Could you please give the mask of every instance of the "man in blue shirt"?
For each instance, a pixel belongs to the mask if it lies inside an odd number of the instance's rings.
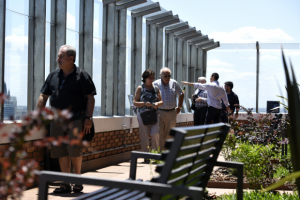
[[[214,124],[215,123],[219,123],[221,119],[222,108],[221,101],[222,99],[227,109],[229,109],[229,105],[227,95],[223,86],[219,84],[218,79],[220,78],[219,77],[218,73],[213,73],[210,78],[210,83],[200,84],[202,83],[191,83],[184,81],[181,82],[185,85],[195,86],[193,87],[204,90],[207,90],[208,100],[208,109],[206,119],[206,124],[211,124],[213,119]]]

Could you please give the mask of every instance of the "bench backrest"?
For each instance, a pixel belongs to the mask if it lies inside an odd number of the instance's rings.
[[[152,179],[151,181],[161,183],[165,183],[178,186],[185,186],[183,187],[194,186],[205,188],[209,179],[214,166],[227,135],[230,127],[222,122],[217,124],[180,128],[173,128],[169,134],[175,138],[167,140],[165,146],[168,150],[161,154],[165,163],[157,166],[156,170],[160,175]],[[176,199],[181,198],[176,196],[169,195],[158,198],[162,199]]]

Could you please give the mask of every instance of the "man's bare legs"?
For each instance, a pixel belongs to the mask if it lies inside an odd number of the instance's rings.
[[[72,163],[74,167],[75,171],[75,174],[79,174],[80,176],[81,172],[82,158],[82,156],[78,156],[80,157],[71,157]]]
[[[59,158],[59,162],[61,170],[61,172],[68,173],[70,173],[71,164],[70,159],[70,157],[68,156],[64,157]]]
[[[64,157],[59,158],[59,162],[60,166],[62,172],[66,173],[70,173],[71,163],[72,160],[72,163],[75,170],[75,174],[81,174],[81,168],[82,160],[82,156],[78,157],[71,157],[71,160],[70,157],[68,156]]]

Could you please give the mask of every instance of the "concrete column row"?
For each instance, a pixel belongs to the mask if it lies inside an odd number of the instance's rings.
[[[102,45],[102,73],[101,96],[101,115],[107,116],[120,115],[125,115],[126,49],[126,38],[131,37],[131,94],[134,94],[136,89],[141,83],[142,65],[143,21],[143,17],[146,16],[146,67],[155,71],[158,78],[161,67],[167,67],[171,69],[173,77],[181,84],[181,80],[195,81],[199,75],[204,76],[206,72],[206,61],[207,51],[217,47],[218,45],[207,37],[202,35],[200,31],[190,27],[187,22],[180,22],[178,15],[173,15],[172,11],[162,12],[159,3],[154,3],[146,4],[130,11],[132,23],[131,30],[131,36],[126,35],[127,20],[127,8],[141,4],[146,3],[146,0],[103,0],[103,22]],[[31,0],[29,4],[28,66],[28,110],[34,110],[38,99],[40,87],[44,82],[45,78],[45,47],[46,13],[46,0]],[[93,70],[93,24],[94,4],[94,0],[80,0],[79,45],[79,66],[84,69],[92,76]],[[66,43],[67,0],[51,0],[50,54],[50,71],[54,70],[58,67],[56,61],[57,55],[60,47]],[[6,5],[5,7],[6,0],[0,0],[0,75],[1,79],[0,86],[2,93],[4,90],[5,25]],[[185,100],[187,103],[192,91],[188,91]],[[3,119],[3,107],[1,107],[1,119]],[[165,35],[165,43],[162,41]],[[165,61],[163,61],[163,55],[165,55]]]

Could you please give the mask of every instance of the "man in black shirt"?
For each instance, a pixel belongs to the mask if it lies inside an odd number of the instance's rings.
[[[233,115],[235,110],[236,110],[236,115],[235,113],[236,118],[238,116],[239,108],[239,99],[237,94],[232,91],[233,86],[233,82],[229,81],[224,83],[225,84],[224,87],[226,91],[228,99],[230,106],[230,115]],[[222,103],[222,112],[221,121],[225,123],[227,123],[229,122],[228,115],[226,111],[226,108],[223,102]]]
[[[67,109],[73,113],[67,132],[69,139],[78,139],[78,135],[83,131],[84,134],[89,133],[92,126],[92,119],[95,101],[94,96],[96,93],[96,89],[92,80],[88,73],[76,67],[75,63],[76,57],[76,49],[69,45],[62,45],[59,51],[57,61],[60,69],[55,70],[49,74],[41,90],[41,94],[37,103],[37,109],[44,108],[49,96],[51,105],[54,108],[62,110]],[[69,145],[63,144],[59,146],[51,146],[51,157],[55,158],[59,158],[60,167],[62,172],[70,173],[71,160],[76,174],[81,174],[82,154],[83,145]],[[55,137],[64,136],[64,130],[59,126],[53,123],[50,125],[50,136]],[[71,187],[69,183],[61,184],[61,188],[56,188],[55,193],[62,193],[71,192]],[[73,192],[79,192],[83,189],[82,185],[75,184],[73,188]]]

